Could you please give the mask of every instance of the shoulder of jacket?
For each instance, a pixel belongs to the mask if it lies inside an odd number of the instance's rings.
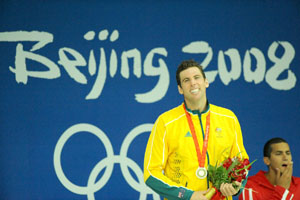
[[[298,177],[292,176],[294,180],[297,184],[300,184],[300,177]]]
[[[218,106],[211,104],[210,103],[210,108],[211,112],[217,113],[218,114],[225,115],[229,116],[236,117],[236,116],[233,111],[230,110],[230,109],[219,106]]]
[[[185,114],[184,110],[182,106],[182,104],[165,112],[160,115],[159,118],[166,122],[171,121]]]
[[[248,177],[247,184],[248,182],[251,183],[258,184],[266,182],[267,180],[264,175],[264,172],[263,171],[259,171],[258,173],[252,176]]]

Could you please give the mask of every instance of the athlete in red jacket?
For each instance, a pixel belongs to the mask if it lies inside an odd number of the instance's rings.
[[[268,167],[268,172],[260,171],[256,175],[249,177],[243,193],[239,196],[239,200],[293,200],[300,200],[300,178],[292,176],[293,166],[292,157],[288,143],[284,139],[280,138],[273,138],[266,143],[264,147],[264,162]]]

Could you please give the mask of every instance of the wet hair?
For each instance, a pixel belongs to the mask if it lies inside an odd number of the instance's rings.
[[[273,138],[266,142],[264,146],[264,150],[263,151],[264,157],[266,157],[270,158],[271,152],[272,152],[272,148],[271,146],[272,144],[283,143],[287,143],[287,141],[281,138],[277,137],[275,138]]]
[[[176,77],[177,85],[181,86],[180,76],[180,72],[181,72],[191,67],[197,67],[200,71],[203,77],[206,78],[205,74],[203,70],[203,67],[197,62],[193,60],[184,60],[186,61],[182,61],[180,65],[178,67],[176,73]]]

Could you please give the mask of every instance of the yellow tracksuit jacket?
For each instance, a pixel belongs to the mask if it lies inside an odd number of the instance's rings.
[[[197,155],[193,139],[184,110],[183,104],[160,115],[154,125],[147,144],[144,161],[144,180],[149,187],[162,196],[168,199],[189,199],[194,191],[207,190],[211,185],[207,179],[200,179],[196,177],[196,172],[198,165]],[[210,128],[207,153],[205,163],[205,168],[209,164],[214,165],[221,162],[227,158],[237,156],[240,151],[239,157],[248,158],[247,154],[244,147],[240,125],[237,118],[233,112],[224,108],[209,104],[208,108],[205,112],[193,111],[187,109],[191,116],[194,125],[201,153],[205,131],[206,123],[206,116],[210,111]]]

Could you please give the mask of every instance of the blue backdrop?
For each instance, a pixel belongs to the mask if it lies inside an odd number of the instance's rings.
[[[0,199],[7,199],[150,199],[160,199],[143,184],[143,161],[146,144],[151,128],[158,115],[182,103],[183,97],[178,93],[175,77],[176,68],[182,60],[193,59],[203,64],[210,83],[207,93],[210,102],[233,110],[239,119],[243,133],[244,143],[251,160],[258,159],[249,175],[255,174],[259,169],[266,169],[262,160],[262,149],[265,142],[272,137],[279,136],[284,137],[289,143],[292,150],[294,165],[294,175],[300,176],[299,163],[299,128],[300,92],[299,88],[300,64],[300,2],[295,0],[259,1],[161,1],[123,1],[119,0],[99,1],[94,0],[82,1],[71,1],[1,0],[0,5],[0,143],[1,147],[0,154]]]

